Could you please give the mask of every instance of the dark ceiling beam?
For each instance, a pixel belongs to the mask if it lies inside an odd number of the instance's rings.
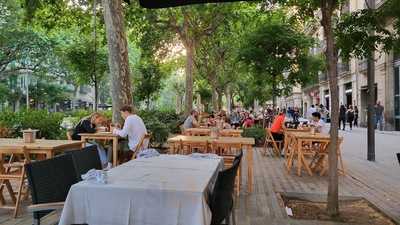
[[[181,6],[195,4],[215,3],[231,2],[240,1],[242,0],[138,0],[140,1],[140,5],[145,8],[164,8]]]

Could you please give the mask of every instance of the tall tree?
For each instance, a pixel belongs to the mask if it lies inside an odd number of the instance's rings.
[[[339,202],[338,193],[339,193],[337,165],[338,161],[337,153],[338,149],[338,123],[339,125],[338,116],[339,106],[338,87],[337,89],[338,81],[337,76],[338,52],[334,34],[335,22],[334,18],[343,0],[279,0],[279,2],[285,5],[297,7],[296,13],[297,12],[304,18],[318,18],[320,21],[323,28],[323,31],[326,44],[325,54],[328,77],[331,96],[331,115],[333,115],[331,118],[330,141],[328,158],[329,168],[329,180],[327,201],[328,199],[327,210],[328,214],[333,217],[339,215]]]
[[[132,104],[132,92],[129,63],[128,52],[128,48],[124,24],[124,18],[122,4],[122,0],[102,0],[102,4],[104,8],[104,20],[106,28],[109,56],[109,65],[111,77],[112,89],[111,87],[113,110],[113,122],[121,122],[122,119],[119,112],[120,107],[125,104]]]
[[[267,82],[271,84],[272,97],[274,107],[276,104],[276,97],[281,95],[297,84],[303,84],[312,77],[316,77],[319,70],[318,60],[313,60],[313,56],[309,55],[309,50],[313,45],[313,39],[301,32],[299,28],[296,29],[295,22],[293,19],[285,17],[284,12],[276,11],[278,12],[270,12],[266,18],[262,18],[255,30],[249,33],[242,46],[239,56],[242,61],[249,66],[253,73],[260,82]],[[318,65],[309,66],[315,63]]]
[[[138,15],[141,17],[128,17],[129,21],[134,20],[139,21],[143,21],[152,24],[154,28],[172,32],[177,37],[184,48],[186,53],[185,68],[186,81],[185,82],[185,113],[189,113],[193,106],[193,78],[195,70],[195,61],[196,49],[200,41],[208,35],[212,34],[222,22],[222,20],[227,13],[227,11],[223,10],[225,7],[214,5],[197,5],[197,6],[174,8],[175,9],[148,10],[140,9]]]

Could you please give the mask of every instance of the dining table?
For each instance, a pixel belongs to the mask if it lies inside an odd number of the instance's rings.
[[[25,143],[23,138],[0,138],[0,154],[2,148],[16,147],[17,148],[25,147],[27,151],[31,154],[42,156],[45,156],[46,159],[50,159],[54,157],[56,153],[71,150],[77,150],[81,148],[83,141],[63,140],[36,139],[33,143]]]
[[[118,162],[118,145],[120,137],[119,136],[114,134],[111,132],[97,132],[95,133],[80,133],[82,144],[84,148],[86,144],[87,144],[89,140],[102,141],[111,141],[112,143],[112,164],[113,166],[117,166]]]
[[[184,131],[185,135],[196,136],[210,136],[211,132],[211,128],[209,127],[205,127],[207,128],[189,128]],[[218,131],[221,136],[232,137],[241,137],[243,130],[239,129],[221,129]]]
[[[223,157],[200,158],[183,155],[161,155],[150,158],[141,158],[130,161],[113,168],[106,172],[107,182],[103,184],[85,180],[73,185],[68,194],[61,216],[59,225],[82,224],[107,225],[154,225],[158,224],[169,225],[209,225],[211,221],[211,211],[208,204],[210,193],[211,194],[219,172],[223,169]]]
[[[242,148],[246,149],[247,170],[248,174],[247,181],[247,189],[250,194],[253,188],[253,145],[255,145],[255,139],[247,137],[225,137],[221,136],[216,138],[209,136],[197,136],[177,135],[177,136],[169,138],[167,141],[170,147],[170,153],[175,154],[177,146],[183,144],[183,145],[187,144],[196,143],[203,143],[211,148],[212,143],[224,144],[226,146],[235,146],[233,147],[239,146]]]
[[[297,156],[297,175],[301,177],[301,171],[304,166],[307,173],[312,176],[316,168],[320,169],[323,171],[327,171],[327,157],[329,145],[331,142],[331,138],[329,134],[321,133],[301,132],[297,132],[293,131],[288,133],[288,157],[286,157],[286,167],[289,172],[292,167],[294,161]],[[344,171],[343,163],[341,153],[341,144],[344,138],[340,137],[338,139],[337,152],[340,165],[342,171]],[[310,156],[311,161],[308,162],[305,157],[306,155]]]

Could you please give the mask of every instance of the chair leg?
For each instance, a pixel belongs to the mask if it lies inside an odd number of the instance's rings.
[[[19,210],[23,187],[25,178],[25,169],[22,169],[21,179],[19,183],[18,192],[16,202],[14,213],[14,218],[16,218]]]

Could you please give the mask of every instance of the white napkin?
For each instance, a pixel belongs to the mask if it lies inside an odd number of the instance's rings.
[[[137,158],[150,158],[159,156],[160,154],[157,150],[153,149],[149,148],[151,149],[145,149],[141,151],[138,153]]]
[[[221,156],[215,155],[217,154],[207,153],[193,153],[189,155],[190,157],[198,159],[221,159]]]
[[[107,171],[101,170],[91,169],[85,174],[81,175],[82,179],[85,181],[89,181],[101,184],[107,184]]]

